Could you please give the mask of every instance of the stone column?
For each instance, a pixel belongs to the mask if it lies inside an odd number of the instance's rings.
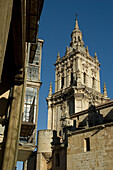
[[[52,115],[52,128],[50,129],[55,130],[56,130],[55,127],[55,108],[54,107],[56,106],[53,106]]]
[[[58,74],[58,79],[57,90],[58,92],[61,88],[61,76],[62,75]]]
[[[48,101],[48,122],[47,129],[52,129],[52,109],[51,104],[52,104],[49,98]]]
[[[21,85],[16,85],[14,86],[13,97],[11,108],[10,116],[9,121],[7,136],[5,147],[5,151],[4,154],[2,170],[12,170],[15,165],[15,160],[17,149],[18,145],[17,147],[18,139],[18,134],[20,130],[20,126],[19,128],[21,118],[22,118],[21,108],[22,102],[21,104],[22,98],[22,94],[23,84]]]
[[[56,68],[55,70],[55,92],[59,91],[58,90],[58,72]]]
[[[64,68],[64,88],[66,88],[67,87],[66,82],[67,77],[66,76],[66,65]]]
[[[77,72],[77,86],[80,87],[81,85],[81,74],[79,70]]]
[[[79,57],[77,57],[76,60],[76,70],[80,70],[79,67],[80,66],[79,61]]]
[[[76,81],[76,60],[74,58],[73,63],[73,73],[74,81]]]
[[[69,69],[69,76],[68,83],[70,87],[71,79],[71,69]]]
[[[100,87],[100,71],[99,73],[100,69],[101,68],[98,68],[97,73],[97,78],[98,86],[96,87],[98,87],[97,91],[100,92],[101,92]]]

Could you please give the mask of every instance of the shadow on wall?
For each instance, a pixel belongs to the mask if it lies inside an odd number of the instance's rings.
[[[8,99],[7,99],[3,97],[0,99],[0,117],[1,117],[5,116],[6,110],[7,112]]]
[[[112,108],[104,118],[104,123],[106,123],[113,122],[113,110]]]
[[[95,106],[92,105],[89,109],[88,114],[88,116],[87,116],[83,119],[84,120],[79,123],[79,127],[83,127],[87,126],[90,127],[98,125],[105,123],[108,123],[113,122],[113,108],[111,108],[108,112],[104,118],[102,113],[102,111],[100,115],[100,111],[97,111],[95,107]],[[103,111],[104,112],[105,112],[104,108]]]

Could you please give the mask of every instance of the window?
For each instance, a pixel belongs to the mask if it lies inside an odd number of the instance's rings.
[[[57,167],[60,166],[60,154],[58,152],[56,155],[56,165]]]
[[[85,138],[84,141],[84,152],[90,151],[90,138]]]
[[[70,98],[69,102],[68,100],[69,113],[70,114],[76,113],[75,112],[75,106],[74,101],[74,97],[72,97],[73,98]]]
[[[71,84],[73,84],[73,73],[71,71]]]
[[[84,71],[83,76],[83,83],[86,84],[86,73]]]
[[[35,122],[36,109],[37,101],[37,88],[27,87],[26,88],[25,100],[24,107],[23,121],[28,122]]]
[[[95,78],[93,76],[92,81],[92,86],[95,86]]]
[[[64,84],[64,77],[62,77],[61,88],[63,88]]]
[[[80,36],[78,36],[78,41],[82,41],[80,39]]]
[[[76,42],[76,36],[75,38],[75,44]]]

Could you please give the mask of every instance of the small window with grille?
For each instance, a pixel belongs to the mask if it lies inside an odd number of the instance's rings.
[[[85,138],[84,141],[84,152],[90,151],[90,138]]]

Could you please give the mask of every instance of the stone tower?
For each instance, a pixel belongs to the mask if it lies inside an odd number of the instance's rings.
[[[83,38],[82,40],[83,35],[78,25],[78,20],[76,16],[76,20],[75,27],[71,35],[71,38],[70,47],[66,46],[66,52],[64,56],[60,58],[60,56],[58,52],[56,63],[54,64],[56,68],[55,69],[55,93],[52,94],[52,84],[50,84],[50,86],[49,95],[47,99],[48,109],[48,129],[55,130],[58,132],[61,130],[61,119],[67,119],[67,123],[71,124],[72,123],[69,118],[71,114],[79,112],[83,110],[88,109],[89,105],[98,105],[99,103],[103,103],[108,101],[109,99],[107,96],[107,92],[104,94],[101,93],[100,88],[100,64],[97,57],[97,54],[95,53],[93,58],[89,53],[88,46],[84,46]],[[105,88],[104,86],[104,90],[105,92]]]

